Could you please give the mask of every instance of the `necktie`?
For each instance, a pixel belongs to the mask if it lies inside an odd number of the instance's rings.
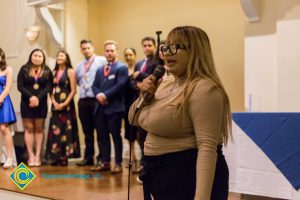
[[[146,72],[147,68],[147,59],[145,59],[142,66],[140,71],[144,73]]]
[[[104,69],[104,75],[105,77],[108,76],[109,72],[110,72],[111,66],[110,67],[111,64],[110,63],[106,65]]]

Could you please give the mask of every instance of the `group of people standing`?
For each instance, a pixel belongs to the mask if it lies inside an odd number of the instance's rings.
[[[48,95],[50,96],[52,104],[51,108],[49,130],[47,140],[47,148],[45,154],[45,158],[50,158],[53,164],[67,165],[67,158],[80,158],[80,151],[77,125],[75,107],[73,99],[76,92],[76,82],[75,73],[72,67],[69,55],[63,50],[58,51],[56,58],[56,63],[53,71],[47,66],[45,54],[42,49],[34,49],[30,54],[27,62],[21,68],[18,74],[17,81],[17,87],[21,94],[21,102],[20,107],[22,120],[24,128],[24,138],[28,154],[28,166],[33,167],[38,167],[42,165],[42,149],[44,137],[44,128],[45,122],[48,112]],[[4,168],[12,167],[12,155],[7,153],[7,159]],[[9,89],[8,84],[11,84],[11,72],[6,75],[7,82],[5,88]],[[16,121],[15,116],[13,120],[0,122],[7,126]],[[12,149],[12,143],[5,142],[7,151],[8,152]],[[9,100],[10,110],[14,113],[11,102]],[[0,107],[1,112],[5,107]],[[1,119],[5,118],[6,112]]]
[[[116,42],[109,40],[104,43],[104,57],[94,55],[93,43],[88,40],[82,40],[80,44],[81,51],[85,58],[74,70],[71,64],[69,56],[65,51],[58,51],[56,59],[56,65],[52,72],[46,64],[45,55],[41,49],[36,49],[32,51],[26,64],[21,67],[18,76],[18,88],[21,93],[21,113],[25,131],[25,140],[29,157],[28,162],[29,166],[41,166],[41,152],[45,119],[47,115],[47,97],[49,93],[52,103],[49,130],[45,158],[51,160],[51,165],[68,165],[68,158],[80,157],[80,149],[75,108],[73,98],[76,92],[76,81],[79,87],[79,99],[78,106],[79,116],[85,137],[85,146],[84,159],[76,165],[83,166],[94,164],[94,129],[97,133],[97,141],[100,152],[95,166],[90,169],[96,171],[110,171],[114,174],[122,172],[122,149],[121,126],[122,118],[125,118],[125,136],[132,144],[137,138],[143,153],[141,168],[135,170],[139,172],[142,167],[142,174],[138,177],[143,183],[144,199],[183,200],[181,199],[222,200],[228,200],[229,174],[228,167],[222,152],[223,144],[227,142],[231,135],[231,112],[229,98],[216,71],[209,39],[206,33],[201,28],[190,26],[180,26],[171,30],[165,42],[160,45],[159,49],[167,71],[161,79],[157,80],[151,75],[155,68],[154,53],[156,48],[154,39],[147,37],[142,40],[142,47],[146,57],[135,65],[135,50],[131,48],[124,49],[124,54],[127,65],[118,60],[118,46]],[[8,159],[4,165],[5,169],[12,166],[12,150],[13,143],[9,129],[9,125],[17,120],[8,94],[12,80],[12,69],[7,66],[4,52],[0,48],[0,130],[4,136]],[[115,160],[113,168],[110,163],[110,134],[112,135],[115,151]],[[147,93],[143,109],[137,109],[144,93]],[[132,132],[130,135],[130,127],[135,125]]]
[[[28,60],[21,68],[18,74],[17,85],[21,95],[21,102],[20,107],[22,120],[24,128],[24,138],[28,154],[28,166],[42,166],[42,159],[47,164],[64,166],[68,165],[68,158],[77,158],[81,156],[74,98],[78,84],[79,87],[78,112],[85,138],[85,149],[82,161],[75,163],[79,166],[94,165],[90,170],[95,171],[109,171],[116,173],[122,173],[122,144],[121,131],[122,119],[125,119],[125,138],[133,144],[137,137],[142,149],[145,138],[145,131],[129,124],[127,115],[131,105],[137,97],[139,90],[136,84],[153,72],[155,66],[152,62],[156,48],[155,41],[152,37],[145,37],[142,41],[142,45],[146,58],[136,64],[136,51],[132,48],[126,48],[123,52],[126,65],[118,60],[118,43],[110,39],[104,43],[104,56],[95,55],[93,45],[90,40],[82,40],[79,45],[84,58],[74,70],[69,55],[65,50],[59,50],[56,55],[56,61],[53,71],[47,66],[45,54],[42,49],[34,49],[30,54]],[[13,163],[12,151],[13,147],[13,140],[8,126],[16,121],[14,109],[8,94],[12,83],[12,68],[7,66],[4,51],[0,49],[1,62],[0,71],[0,131],[4,135],[7,158],[4,168],[12,167]],[[45,153],[43,159],[41,155],[44,137],[44,126],[48,111],[48,94],[51,100],[50,119]],[[111,168],[110,161],[111,149],[110,134],[112,135],[115,151],[115,165]],[[94,163],[94,133],[95,129],[97,134],[97,142],[100,153]],[[134,166],[133,172],[139,173],[143,167]]]
[[[125,137],[130,143],[134,144],[134,140],[138,140],[143,150],[144,136],[140,137],[143,133],[135,127],[130,125],[127,117],[130,106],[138,96],[139,89],[136,85],[153,72],[155,66],[152,62],[156,48],[155,41],[152,37],[146,37],[142,39],[142,46],[147,58],[142,61],[143,65],[136,63],[136,51],[132,48],[126,48],[123,52],[126,64],[118,61],[118,46],[115,41],[109,40],[104,43],[104,57],[94,55],[91,41],[87,40],[81,41],[81,51],[85,57],[84,61],[80,62],[76,69],[77,82],[80,89],[80,94],[78,106],[79,110],[79,115],[85,136],[85,146],[84,159],[80,162],[75,164],[79,166],[94,165],[94,128],[97,133],[97,143],[100,151],[96,161],[95,166],[90,169],[93,171],[111,171],[113,174],[122,173],[122,154],[123,144],[121,136],[121,130],[122,120],[124,117],[125,123]],[[110,133],[114,143],[115,160],[113,168],[110,164],[111,150]],[[138,167],[135,161],[133,172],[138,174],[142,169],[142,165]],[[148,45],[150,40],[151,46]],[[137,161],[134,155],[134,160]]]

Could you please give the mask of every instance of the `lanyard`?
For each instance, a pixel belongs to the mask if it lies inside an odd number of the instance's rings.
[[[40,66],[36,72],[32,67],[32,74],[35,80],[35,83],[37,83],[39,78],[39,76],[41,72],[41,68]]]
[[[63,71],[59,73],[59,70],[57,70],[56,73],[56,83],[58,84],[65,70],[63,70]]]
[[[90,67],[92,64],[95,58],[95,56],[93,56],[88,63],[84,66],[85,72],[88,72]]]

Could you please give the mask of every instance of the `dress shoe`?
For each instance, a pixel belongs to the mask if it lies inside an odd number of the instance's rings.
[[[98,161],[95,166],[91,167],[90,170],[93,171],[98,171],[102,164],[102,161]]]
[[[106,163],[102,163],[101,161],[97,163],[97,165],[91,168],[91,171],[97,171],[95,172],[106,171],[110,171],[111,167],[110,168],[110,164]]]
[[[117,174],[122,173],[122,166],[120,164],[116,164],[112,170],[111,171],[112,174]]]
[[[90,160],[86,159],[85,159],[75,164],[78,166],[85,166],[94,165],[94,164],[93,160],[89,159]]]

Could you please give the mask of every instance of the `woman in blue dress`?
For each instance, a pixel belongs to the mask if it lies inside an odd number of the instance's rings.
[[[12,68],[8,67],[6,63],[6,60],[4,51],[0,48],[0,131],[3,136],[5,145],[6,151],[7,160],[3,166],[4,168],[8,168],[13,167],[13,141],[11,133],[9,127],[9,125],[15,122],[16,122],[16,118],[13,106],[11,100],[9,96],[9,92],[11,87],[12,81]]]

